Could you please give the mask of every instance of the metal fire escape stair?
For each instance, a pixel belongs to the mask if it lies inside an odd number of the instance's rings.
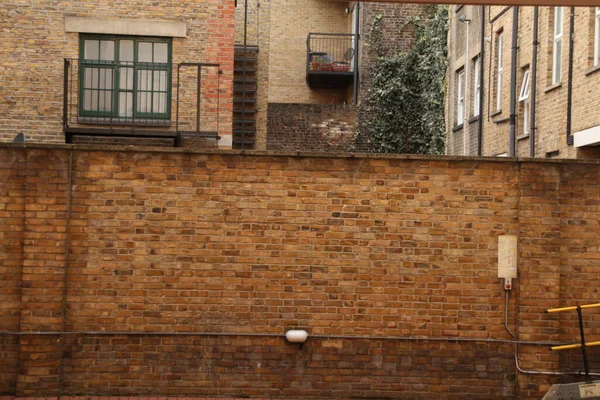
[[[233,112],[233,149],[251,149],[255,148],[256,126],[257,100],[257,89],[258,85],[257,74],[257,60],[258,46],[248,46],[236,45],[234,55],[234,89]]]

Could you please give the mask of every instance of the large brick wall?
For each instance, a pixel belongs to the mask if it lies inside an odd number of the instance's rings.
[[[572,341],[578,338],[573,316],[544,314],[547,307],[598,302],[598,248],[600,240],[600,163],[571,161],[537,162],[523,160],[393,156],[351,156],[323,157],[269,153],[106,150],[102,147],[30,146],[3,145],[0,149],[0,305],[0,394],[21,396],[94,395],[310,397],[331,398],[366,397],[454,399],[540,398],[556,378],[517,373],[514,366],[514,344],[504,326],[504,292],[497,276],[497,235],[519,234],[519,275],[509,301],[509,325],[523,341]],[[526,370],[559,371],[582,370],[574,351],[561,358],[539,345],[521,344],[519,365]],[[306,329],[311,336],[303,346],[288,344],[281,335],[291,328]],[[588,338],[600,335],[598,312],[588,311]],[[598,348],[589,348],[593,370],[600,369]]]
[[[287,151],[349,152],[370,152],[370,145],[367,136],[358,134],[357,127],[357,108],[351,105],[321,105],[270,103],[268,111],[268,127],[269,134],[267,140],[268,150]]]
[[[202,121],[204,130],[218,130],[223,137],[222,143],[230,143],[231,131],[234,29],[234,0],[209,0],[188,2],[164,1],[159,4],[153,1],[139,1],[101,2],[85,0],[69,1],[47,0],[25,4],[19,1],[8,0],[3,2],[0,12],[0,24],[3,28],[3,38],[0,42],[0,52],[3,56],[0,62],[0,141],[11,141],[19,131],[25,133],[29,141],[36,142],[65,143],[62,129],[63,103],[63,62],[65,58],[75,59],[79,58],[79,33],[65,31],[65,16],[94,18],[101,20],[141,20],[150,25],[154,22],[185,22],[187,27],[186,38],[176,37],[172,39],[172,63],[192,62],[218,63],[223,73],[220,77],[219,95],[211,85],[215,85],[214,71],[204,70],[205,80],[209,87],[203,92]],[[183,81],[181,93],[176,93],[176,72],[172,74],[172,129],[175,130],[175,99],[181,94],[180,114],[181,123],[191,123],[190,113],[195,117],[196,104],[195,99],[195,69],[193,77]],[[183,80],[190,68],[184,67],[181,72]],[[192,130],[186,126],[180,126],[180,130]]]

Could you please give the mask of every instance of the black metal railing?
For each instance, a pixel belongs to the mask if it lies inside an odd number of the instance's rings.
[[[353,72],[355,68],[356,44],[356,35],[352,34],[309,33],[307,39],[307,49],[306,68],[307,72],[317,71],[324,72],[331,72],[346,73]]]
[[[90,61],[74,59],[64,59],[63,125],[66,132],[91,130],[116,131],[151,129],[210,137],[218,139],[221,90],[221,73],[219,64],[195,63],[155,63],[100,61]]]

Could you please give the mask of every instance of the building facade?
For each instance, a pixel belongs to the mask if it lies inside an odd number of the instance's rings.
[[[449,61],[446,113],[447,125],[447,155],[517,156],[577,158],[600,157],[600,114],[594,111],[600,104],[600,7],[516,7],[484,6],[452,6],[448,41]]]
[[[388,54],[409,50],[413,39],[411,20],[422,12],[422,6],[405,4],[341,2],[330,2],[317,0],[287,1],[239,0],[236,12],[236,64],[234,111],[234,147],[240,148],[301,151],[371,151],[367,132],[360,132],[358,121],[364,98],[371,84],[371,67],[378,56],[372,49],[371,37],[376,20]]]
[[[231,149],[231,126],[235,0],[220,1],[208,0],[189,2],[167,1],[159,5],[151,1],[129,1],[102,3],[86,0],[64,2],[48,0],[25,5],[14,1],[3,2],[0,24],[5,27],[0,49],[0,141],[11,141],[21,132],[27,142],[58,143],[82,143],[106,138],[122,143],[137,143],[140,138],[191,147],[200,142]]]

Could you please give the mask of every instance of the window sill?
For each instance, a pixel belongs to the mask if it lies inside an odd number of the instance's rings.
[[[492,117],[496,116],[502,113],[502,109],[500,109],[495,111],[489,116]]]
[[[473,123],[479,120],[479,116],[475,116],[470,119],[468,121],[469,124]]]
[[[525,133],[525,134],[520,135],[516,137],[516,140],[522,140],[528,138],[529,138],[530,134],[529,133]]]
[[[452,132],[455,132],[460,130],[463,129],[463,124],[459,124],[461,125],[457,125],[452,128]]]
[[[505,118],[492,121],[496,124],[501,124],[507,122],[509,122],[510,118],[509,117]]]
[[[586,76],[594,74],[596,72],[600,71],[600,65],[599,65],[589,68],[586,72],[585,70],[585,74]]]
[[[546,93],[548,93],[552,91],[561,87],[562,87],[562,82],[558,82],[556,83],[551,85],[545,88],[544,91]]]

